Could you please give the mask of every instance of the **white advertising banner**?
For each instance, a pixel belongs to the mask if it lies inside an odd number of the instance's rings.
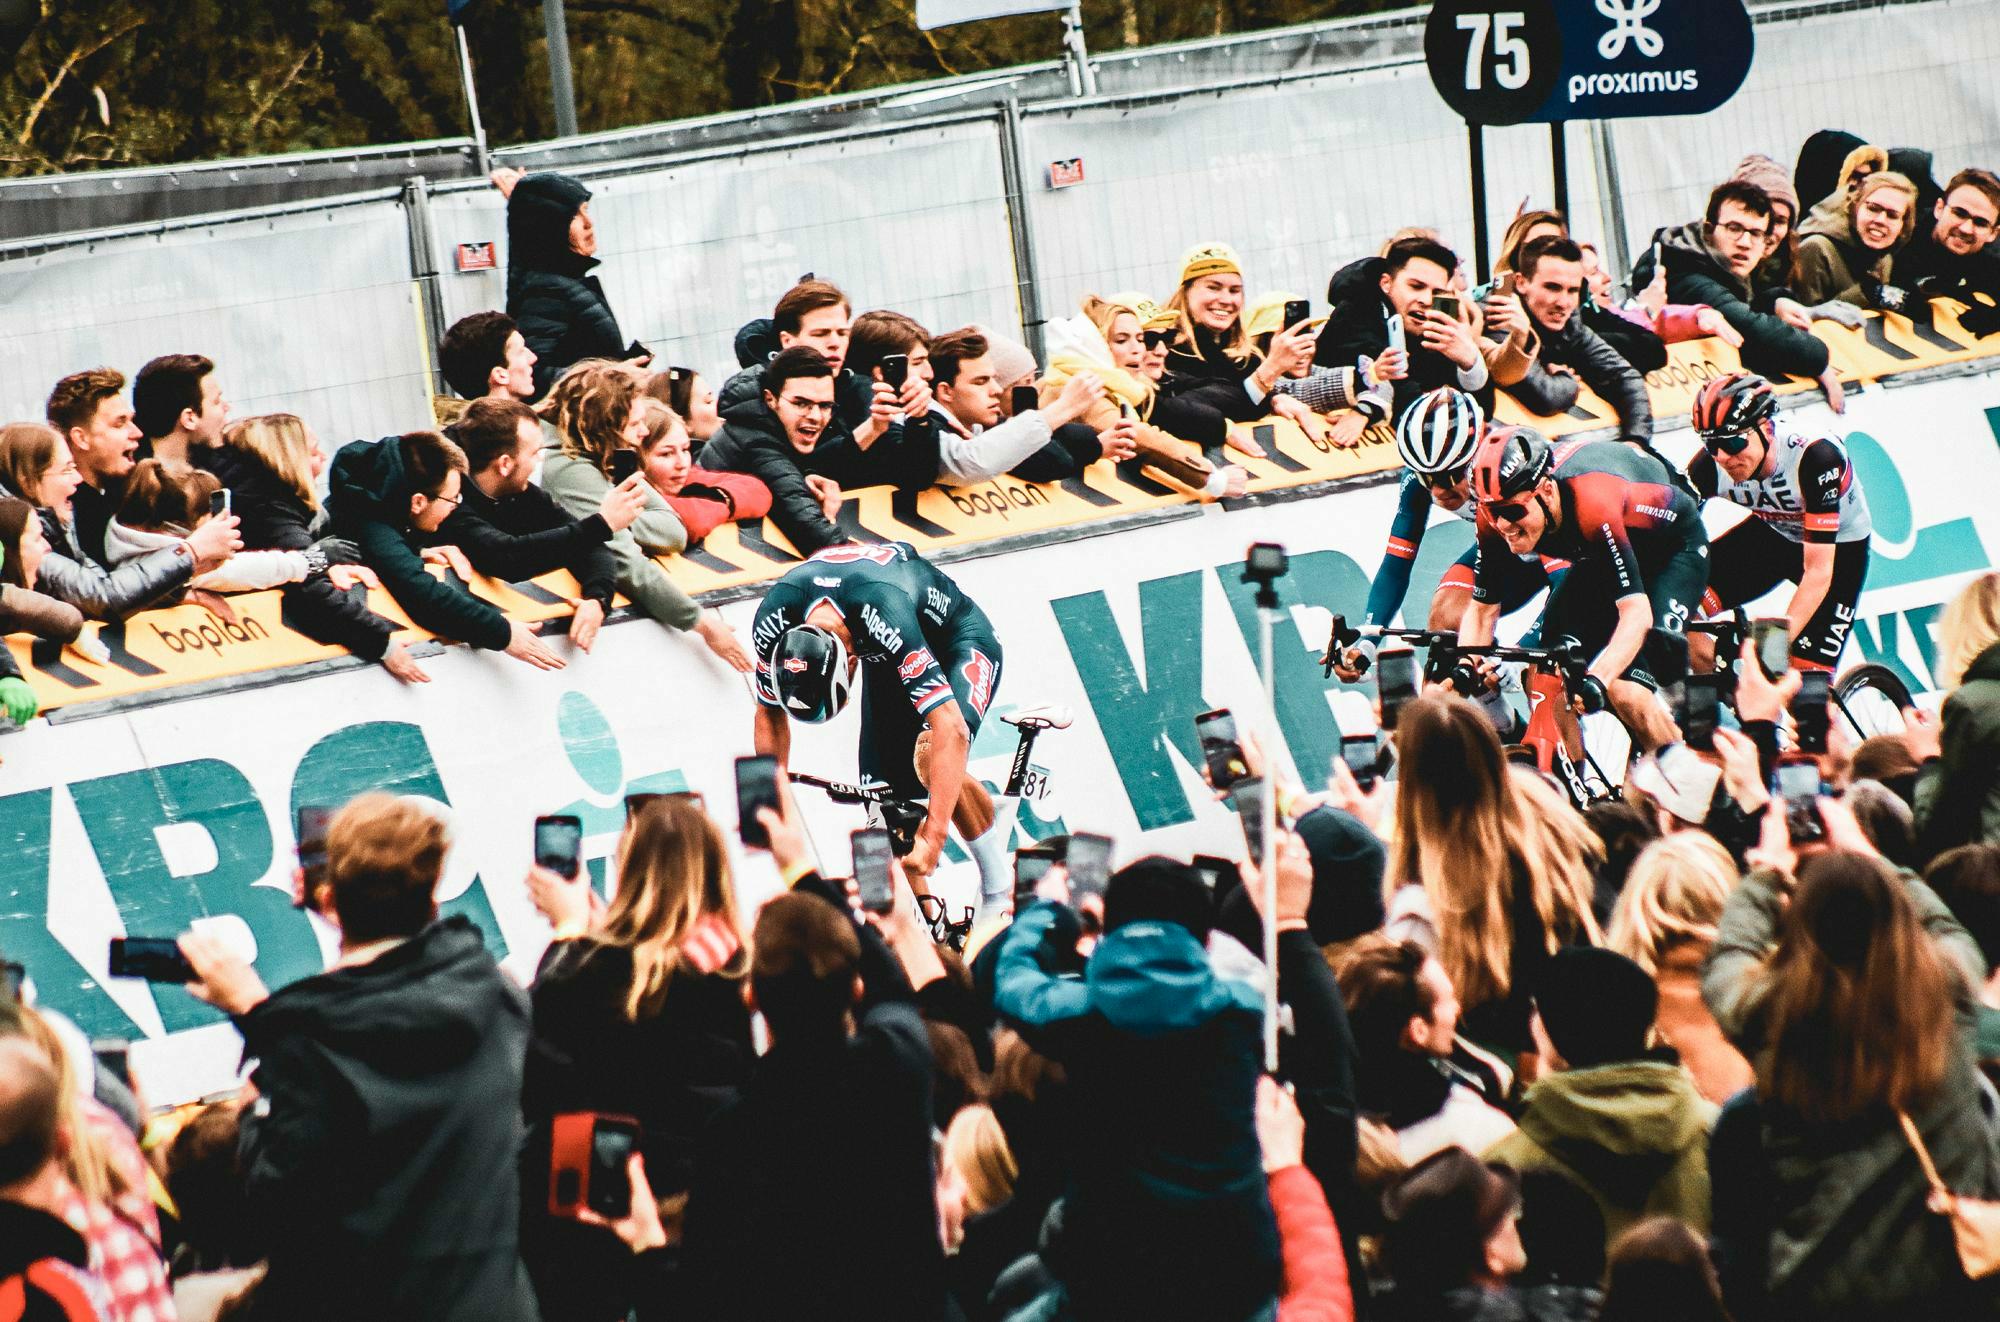
[[[155,1103],[198,1096],[233,1082],[239,1046],[228,1024],[178,989],[104,977],[108,937],[174,935],[197,921],[233,935],[274,986],[318,970],[328,953],[326,932],[289,905],[294,810],[378,788],[426,796],[448,807],[456,840],[443,895],[476,920],[515,971],[529,975],[548,934],[522,888],[534,816],[567,811],[581,815],[595,872],[616,843],[625,792],[695,788],[733,829],[733,758],[749,753],[752,705],[745,683],[698,648],[642,620],[605,629],[596,652],[556,674],[456,648],[427,663],[435,682],[408,689],[374,668],[30,728],[0,741],[0,952],[25,965],[39,998],[95,1034],[134,1038],[133,1061]],[[1004,779],[1015,741],[999,714],[1028,703],[1067,703],[1077,722],[1036,745],[1036,788],[1019,821],[1024,838],[1083,828],[1113,835],[1124,858],[1148,851],[1241,853],[1235,820],[1201,785],[1192,716],[1226,705],[1252,730],[1271,725],[1308,786],[1322,783],[1343,723],[1367,720],[1363,694],[1322,678],[1316,660],[1332,612],[1359,618],[1394,507],[1395,486],[1382,484],[1319,498],[1223,512],[945,566],[991,617],[1006,654],[996,702],[974,747],[974,770],[991,784]],[[2000,542],[2000,451],[1988,410],[2000,416],[2000,376],[1978,376],[1855,393],[1838,430],[1846,431],[1875,520],[1875,556],[1846,661],[1883,661],[1927,691],[1938,609]],[[1278,711],[1265,711],[1257,682],[1255,612],[1238,570],[1251,540],[1280,541],[1292,555],[1277,634]],[[856,713],[797,733],[792,765],[836,780],[854,778]],[[860,813],[803,788],[797,794],[830,872],[842,873]],[[1467,524],[1441,517],[1424,543],[1407,601],[1422,609],[1440,572],[1469,545]],[[740,859],[745,885],[759,895],[774,883],[768,858]],[[971,866],[959,856],[945,869],[944,889],[968,895]],[[1833,423],[1817,404],[1787,419],[1803,429]],[[724,612],[743,633],[756,603],[744,600]],[[1686,434],[1664,439],[1670,454],[1689,450]]]

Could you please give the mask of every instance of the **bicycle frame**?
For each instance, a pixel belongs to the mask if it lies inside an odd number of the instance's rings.
[[[1539,666],[1531,666],[1524,674],[1523,685],[1530,702],[1530,715],[1521,744],[1533,750],[1538,770],[1546,774],[1558,774],[1576,804],[1581,807],[1596,799],[1568,749],[1557,714],[1570,700],[1562,677]],[[1583,754],[1602,779],[1608,780],[1590,757],[1586,747]]]

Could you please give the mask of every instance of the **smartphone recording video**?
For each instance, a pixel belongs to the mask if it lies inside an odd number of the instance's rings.
[[[1210,783],[1218,792],[1226,792],[1238,781],[1249,774],[1233,714],[1227,709],[1216,709],[1196,715],[1195,725]]]
[[[572,815],[551,815],[536,818],[534,832],[534,856],[536,865],[573,881],[581,872],[581,844],[582,828],[580,818]]]
[[[735,767],[740,840],[747,846],[764,848],[769,846],[769,835],[757,815],[758,809],[766,807],[781,813],[778,791],[776,758],[769,756],[736,758]]]
[[[637,473],[641,465],[641,456],[637,450],[629,447],[622,447],[611,452],[609,477],[614,485],[622,484]]]
[[[1823,783],[1817,758],[1809,755],[1789,755],[1779,761],[1774,773],[1775,789],[1784,806],[1789,839],[1794,845],[1823,842],[1827,836],[1817,803],[1823,792]]]
[[[1086,895],[1096,895],[1101,899],[1108,885],[1113,841],[1107,836],[1079,832],[1070,837],[1065,859],[1070,889],[1074,899]]]
[[[1804,753],[1819,754],[1826,752],[1829,729],[1830,674],[1821,670],[1808,670],[1801,673],[1801,686],[1789,705],[1796,729],[1799,750]]]
[[[853,870],[863,910],[884,917],[893,912],[895,891],[892,869],[893,851],[889,832],[882,829],[863,829],[850,834]]]
[[[1385,729],[1395,730],[1401,707],[1418,695],[1418,669],[1414,650],[1408,647],[1385,648],[1377,653],[1376,664],[1381,725]]]
[[[154,983],[180,985],[198,980],[195,971],[173,938],[120,937],[110,939],[107,971],[110,976],[135,978]]]
[[[1703,751],[1714,751],[1714,739],[1720,708],[1720,674],[1689,674],[1682,684],[1676,717],[1684,741],[1689,747]]]
[[[1374,733],[1342,736],[1341,757],[1358,785],[1363,790],[1371,789],[1380,778],[1381,749],[1378,735]]]
[[[1781,618],[1756,619],[1751,626],[1751,641],[1760,665],[1768,679],[1775,681],[1782,677],[1790,667],[1790,638],[1788,621]]]

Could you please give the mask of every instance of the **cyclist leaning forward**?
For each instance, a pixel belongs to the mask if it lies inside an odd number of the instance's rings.
[[[1723,499],[1747,509],[1751,516],[1714,539],[1709,587],[1702,606],[1710,615],[1754,601],[1786,580],[1797,586],[1786,609],[1793,668],[1833,670],[1852,629],[1869,559],[1871,521],[1865,497],[1844,447],[1836,439],[1779,432],[1774,422],[1778,402],[1769,382],[1759,375],[1737,372],[1707,382],[1696,397],[1691,418],[1704,448],[1687,465],[1691,481],[1705,499]]]
[[[785,764],[791,743],[788,717],[819,724],[843,708],[858,661],[862,680],[859,762],[863,781],[886,783],[900,799],[928,798],[927,817],[904,864],[916,884],[938,864],[949,826],[955,824],[981,872],[982,911],[1012,894],[1004,847],[1012,823],[997,821],[994,799],[966,769],[970,746],[999,684],[1003,654],[987,617],[955,582],[920,558],[912,546],[901,542],[875,545],[839,544],[825,548],[786,574],[766,593],[753,624],[756,696],[755,749]]]
[[[1491,644],[1502,609],[1502,577],[1521,555],[1533,553],[1567,559],[1572,566],[1547,601],[1540,633],[1545,642],[1572,636],[1590,657],[1587,676],[1571,687],[1575,706],[1585,713],[1611,707],[1631,732],[1636,747],[1648,753],[1679,735],[1656,689],[1682,679],[1686,666],[1685,623],[1708,585],[1708,546],[1697,503],[1659,461],[1616,442],[1573,442],[1557,447],[1529,427],[1493,427],[1472,462],[1471,485],[1479,503],[1473,597],[1458,635],[1466,647]]]

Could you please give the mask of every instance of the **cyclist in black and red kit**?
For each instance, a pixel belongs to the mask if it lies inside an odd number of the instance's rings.
[[[1866,500],[1844,447],[1833,438],[1780,433],[1773,421],[1778,403],[1770,384],[1763,377],[1738,371],[1706,382],[1693,404],[1692,421],[1704,448],[1688,464],[1689,477],[1704,499],[1723,499],[1747,509],[1751,516],[1717,537],[1712,546],[1712,570],[1704,607],[1710,614],[1756,600],[1786,580],[1797,585],[1786,610],[1794,668],[1833,669],[1851,631],[1868,564],[1872,526]]]
[[[1471,483],[1479,505],[1473,599],[1459,633],[1469,647],[1491,643],[1502,608],[1494,567],[1509,566],[1518,555],[1534,553],[1568,559],[1573,566],[1546,606],[1541,631],[1544,641],[1573,636],[1593,657],[1572,695],[1586,713],[1610,706],[1631,730],[1635,743],[1646,752],[1679,737],[1673,721],[1655,693],[1661,682],[1677,682],[1686,668],[1685,624],[1708,585],[1708,546],[1697,504],[1659,461],[1615,442],[1572,442],[1556,447],[1531,428],[1493,428],[1472,463]]]

